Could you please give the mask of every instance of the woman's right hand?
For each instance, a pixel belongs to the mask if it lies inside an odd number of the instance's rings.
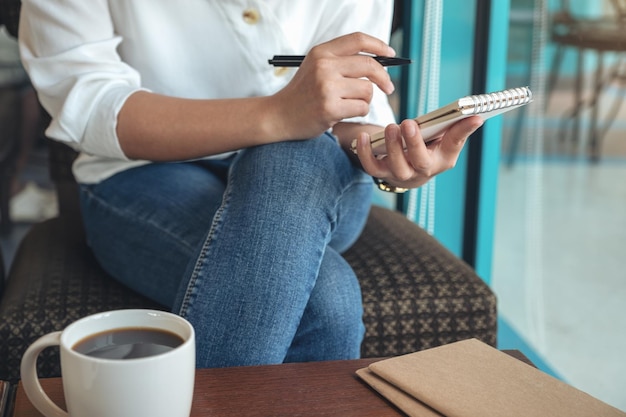
[[[372,58],[360,53],[384,56],[395,56],[395,51],[383,41],[362,33],[352,33],[319,45],[311,49],[288,85],[271,98],[277,111],[275,115],[277,133],[281,138],[304,139],[317,136],[345,118],[364,116],[368,113],[373,94],[374,84],[387,94],[394,92],[394,86],[386,69]]]

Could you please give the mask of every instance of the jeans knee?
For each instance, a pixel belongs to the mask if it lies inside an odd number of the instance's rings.
[[[321,189],[326,192],[335,184],[345,184],[354,181],[354,177],[359,171],[352,163],[349,158],[331,135],[324,134],[314,139],[282,142],[265,145],[247,149],[241,152],[238,158],[238,167],[246,171],[245,178],[263,178],[272,181],[271,187],[277,189],[284,188],[292,193],[301,190],[306,191],[302,194],[312,195],[314,189]]]

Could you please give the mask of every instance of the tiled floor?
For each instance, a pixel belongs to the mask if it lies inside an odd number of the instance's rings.
[[[562,379],[574,386],[622,410],[626,410],[626,257],[626,114],[624,110],[610,132],[603,147],[603,156],[599,163],[592,164],[582,155],[564,155],[549,151],[556,138],[554,127],[558,125],[556,118],[569,103],[567,90],[558,93],[543,122],[547,156],[540,162],[523,154],[511,168],[503,166],[500,172],[494,258],[493,285],[499,299],[499,311],[507,321]]]

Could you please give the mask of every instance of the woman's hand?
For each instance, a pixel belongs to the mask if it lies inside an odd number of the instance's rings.
[[[370,143],[370,137],[366,132],[360,133],[357,142],[357,154],[364,170],[374,177],[381,179],[391,185],[404,188],[415,188],[424,184],[436,175],[455,166],[461,151],[468,137],[484,123],[482,118],[474,116],[458,122],[451,126],[442,138],[430,142],[426,144],[423,139],[417,123],[410,119],[404,120],[400,125],[390,124],[385,129],[385,143],[388,156],[378,159],[374,156]],[[402,138],[406,145],[406,151],[403,147]]]
[[[282,138],[303,139],[317,136],[343,119],[367,114],[373,94],[374,84],[387,94],[391,94],[395,88],[385,68],[372,58],[359,53],[366,53],[384,56],[395,56],[395,51],[381,40],[362,33],[354,33],[340,37],[319,45],[311,49],[288,85],[273,96],[277,112],[274,125]]]

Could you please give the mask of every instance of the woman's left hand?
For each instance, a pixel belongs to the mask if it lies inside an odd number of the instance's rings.
[[[363,168],[367,173],[382,180],[389,185],[405,188],[417,188],[424,184],[436,175],[454,167],[468,137],[483,124],[483,119],[476,115],[458,122],[451,126],[443,137],[428,143],[424,142],[417,122],[411,119],[404,120],[400,125],[390,124],[385,129],[385,143],[388,156],[381,158],[374,156],[370,143],[370,136],[364,132],[359,134],[357,142],[357,154]],[[403,138],[406,145],[406,150],[403,146]]]

